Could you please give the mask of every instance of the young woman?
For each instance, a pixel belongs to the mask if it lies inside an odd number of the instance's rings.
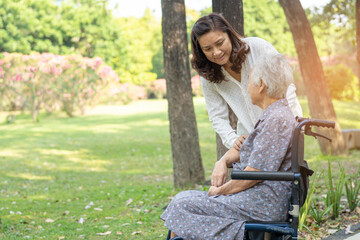
[[[191,35],[192,55],[191,65],[198,72],[201,77],[201,83],[210,120],[214,129],[219,135],[227,148],[233,147],[239,150],[248,133],[253,129],[262,112],[261,108],[255,105],[251,104],[250,97],[247,91],[247,86],[249,82],[249,71],[264,53],[278,53],[276,49],[268,42],[260,38],[251,37],[247,38],[242,38],[222,16],[216,13],[212,13],[199,19],[193,27]],[[302,116],[302,110],[296,96],[294,83],[287,88],[286,98],[290,106],[294,116]],[[230,125],[228,114],[228,104],[238,118],[237,127],[237,133]]]

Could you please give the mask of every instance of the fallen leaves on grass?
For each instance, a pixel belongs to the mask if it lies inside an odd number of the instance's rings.
[[[359,222],[360,222],[360,207],[358,207],[352,212],[344,210],[341,212],[339,218],[335,219],[328,219],[319,225],[315,223],[315,221],[311,219],[308,223],[308,227],[311,232],[304,230],[301,232],[299,234],[300,239],[313,240],[321,239],[325,238],[334,233],[340,230],[344,230],[345,234],[352,234],[351,227]]]
[[[126,206],[130,205],[133,201],[133,199],[131,198],[126,201]]]
[[[44,221],[47,223],[51,223],[55,222],[55,220],[48,218]]]
[[[92,205],[93,207],[94,203],[91,201],[86,207],[85,205],[85,209],[87,209],[91,208]]]
[[[355,233],[351,231],[351,225],[348,225],[346,229],[345,230],[345,235],[346,235],[350,234]]]
[[[111,231],[108,231],[104,233],[96,233],[96,235],[105,236],[106,235],[110,235],[111,233]]]
[[[131,233],[132,236],[136,235],[140,235],[141,233],[141,231],[136,231]]]

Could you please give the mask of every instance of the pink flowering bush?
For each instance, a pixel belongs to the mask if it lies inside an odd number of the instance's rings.
[[[194,97],[195,96],[203,96],[203,94],[201,86],[200,77],[199,75],[196,75],[191,78],[191,85]]]
[[[56,109],[60,108],[65,111],[68,116],[73,116],[74,112],[79,110],[83,113],[86,106],[91,106],[97,103],[101,94],[108,94],[109,90],[115,85],[119,85],[119,79],[117,74],[99,58],[87,58],[77,55],[60,56],[48,53],[40,54],[36,53],[29,55],[24,55],[16,53],[3,53],[0,62],[0,94],[1,106],[11,110],[28,109],[31,111],[34,121],[37,121],[37,116],[40,109],[44,108],[47,112],[51,112]]]
[[[102,97],[101,99],[101,103],[106,104],[125,104],[135,100],[147,99],[147,91],[145,87],[136,85],[132,83],[121,83],[119,84],[114,85],[109,90],[107,95]]]
[[[148,93],[147,92],[148,98],[154,98],[159,99],[166,98],[166,80],[164,79],[157,79],[157,80],[150,82],[152,83],[147,83],[147,86],[146,86]],[[202,90],[200,82],[200,75],[196,75],[191,78],[191,84],[193,96],[203,96]]]
[[[150,99],[151,98],[161,99],[166,97],[166,80],[164,79],[158,79],[150,83],[150,86],[148,90],[149,91],[148,95]]]

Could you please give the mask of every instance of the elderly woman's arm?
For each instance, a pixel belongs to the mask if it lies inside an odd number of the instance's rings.
[[[225,195],[237,193],[245,190],[252,187],[258,183],[262,181],[259,180],[230,180],[230,181],[219,187],[211,186],[208,193],[209,196],[218,195],[218,194]],[[243,170],[248,171],[261,171],[259,170],[248,166]]]
[[[235,148],[231,148],[224,154],[220,160],[215,163],[214,169],[211,178],[211,185],[217,187],[219,187],[223,185],[226,181],[227,175],[227,171],[228,167],[231,167],[233,163],[238,162],[239,162],[240,158],[239,157],[239,152]]]

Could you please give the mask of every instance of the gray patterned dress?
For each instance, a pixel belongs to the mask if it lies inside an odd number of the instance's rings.
[[[175,196],[161,217],[165,222],[165,226],[170,230],[179,236],[185,239],[216,239],[220,240],[227,239],[243,239],[244,233],[244,225],[245,221],[282,221],[286,218],[290,194],[291,182],[264,181],[248,189],[235,194],[225,195],[208,196],[207,192],[193,190],[181,192]],[[280,99],[269,106],[263,113],[253,131],[249,134],[240,151],[240,163],[236,163],[232,166],[237,170],[244,170],[246,166],[265,171],[281,171],[285,172],[291,170],[291,152],[287,151],[291,138],[292,132],[296,125],[296,122],[286,99]]]

